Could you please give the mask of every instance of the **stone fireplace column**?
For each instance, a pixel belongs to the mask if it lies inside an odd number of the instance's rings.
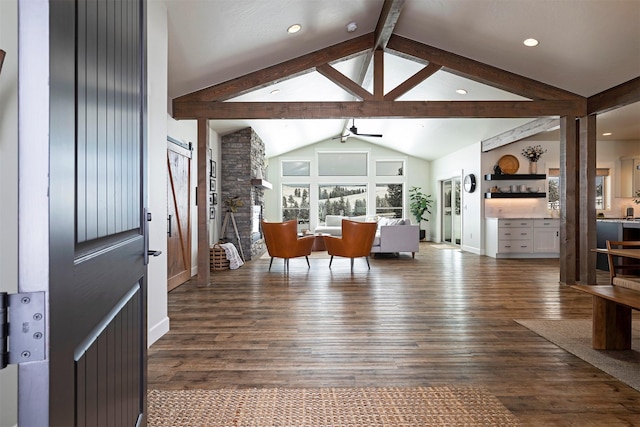
[[[263,142],[251,127],[221,137],[220,199],[223,209],[222,215],[226,215],[226,202],[237,196],[242,203],[234,214],[243,251],[247,261],[263,254],[266,249],[261,232],[260,222],[264,208],[264,187],[256,186],[251,181],[265,175],[265,147]],[[224,234],[219,237],[231,241],[240,249],[230,219]]]

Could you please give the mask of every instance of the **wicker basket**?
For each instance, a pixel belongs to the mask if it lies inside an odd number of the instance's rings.
[[[224,270],[229,269],[230,263],[226,256],[226,252],[219,244],[215,244],[214,246],[210,248],[210,270]]]

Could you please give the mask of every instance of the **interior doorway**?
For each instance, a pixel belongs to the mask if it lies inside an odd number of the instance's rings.
[[[461,186],[461,180],[458,176],[450,179],[441,181],[441,196],[442,216],[441,220],[442,228],[441,232],[442,242],[458,245],[462,244],[461,243],[461,196],[460,192]]]

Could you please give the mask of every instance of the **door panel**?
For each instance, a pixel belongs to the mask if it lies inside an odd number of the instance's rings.
[[[190,204],[190,166],[191,150],[170,142],[167,156],[168,177],[167,181],[168,195],[168,215],[169,227],[167,240],[168,260],[168,292],[191,278],[191,237]]]
[[[45,2],[49,12],[47,39],[29,49],[41,49],[40,58],[49,58],[49,89],[44,93],[24,93],[27,102],[47,102],[49,119],[40,120],[37,126],[48,126],[48,151],[40,154],[48,157],[48,210],[41,212],[41,220],[49,224],[46,258],[48,262],[48,282],[42,285],[48,294],[48,355],[45,368],[36,373],[26,369],[19,370],[19,388],[27,391],[33,381],[46,375],[49,393],[43,401],[37,401],[21,391],[19,398],[19,423],[26,425],[75,426],[94,425],[110,426],[145,424],[146,387],[146,273],[144,211],[145,114],[144,105],[145,70],[144,65],[144,0],[78,0]],[[31,12],[42,14],[42,3],[39,9],[21,8],[20,27],[28,31],[33,28],[28,19]],[[49,409],[34,424],[31,414],[44,407]],[[20,229],[20,241],[30,241],[30,231]],[[21,139],[21,149],[33,142]],[[20,195],[31,191],[21,184]],[[21,253],[21,261],[30,257]],[[29,176],[25,169],[20,176]]]

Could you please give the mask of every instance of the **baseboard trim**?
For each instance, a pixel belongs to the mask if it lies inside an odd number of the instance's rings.
[[[483,251],[479,248],[465,245],[462,245],[461,248],[464,252],[468,252],[473,253],[479,255],[483,255]]]
[[[148,348],[170,330],[170,321],[169,317],[165,317],[162,321],[159,322],[155,325],[149,328],[147,342]]]

